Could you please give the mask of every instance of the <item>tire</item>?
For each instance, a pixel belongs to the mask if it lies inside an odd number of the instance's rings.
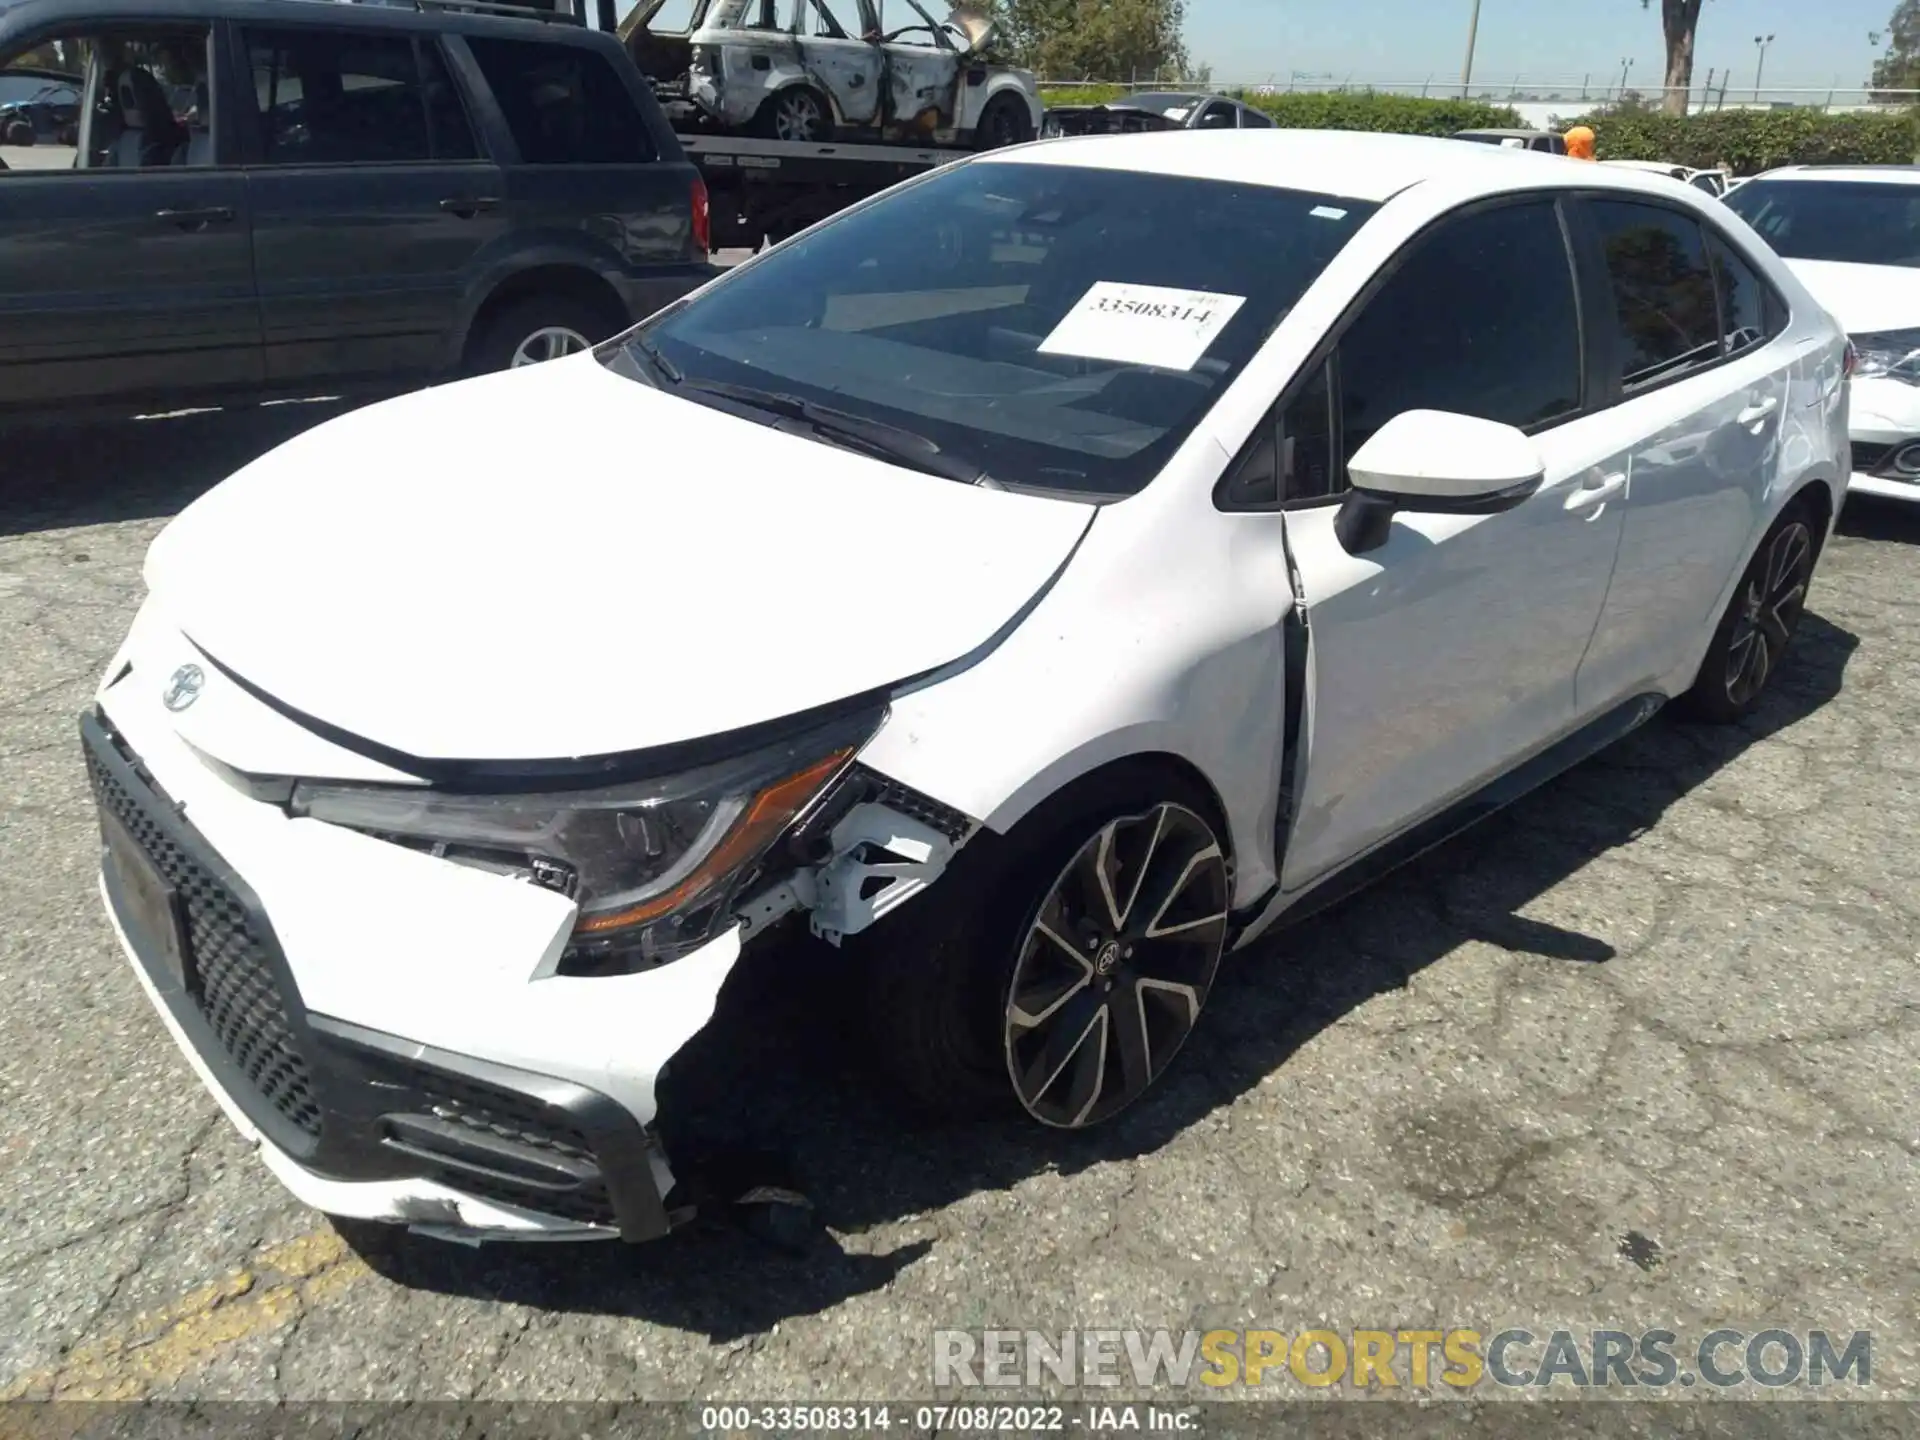
[[[975,149],[985,151],[1028,142],[1034,138],[1034,129],[1028,107],[1018,95],[1003,93],[990,100],[982,113],[973,135]]]
[[[529,357],[543,345],[552,352],[538,358],[550,359],[584,350],[619,331],[625,319],[609,313],[608,308],[571,294],[555,293],[533,295],[512,301],[485,319],[475,332],[468,346],[468,367],[471,373],[488,373],[538,361]]]
[[[1228,869],[1212,799],[1170,775],[1124,775],[1068,791],[1002,840],[980,835],[959,855],[945,878],[869,941],[865,989],[874,1052],[913,1108],[932,1118],[959,1118],[1018,1109],[1051,1128],[1080,1129],[1111,1119],[1153,1087],[1189,1036],[1211,988],[1227,933]],[[1121,926],[1090,907],[1106,904],[1092,877],[1103,856],[1118,879],[1109,888],[1124,899]]]
[[[829,143],[834,136],[831,106],[824,95],[808,86],[790,86],[765,100],[755,118],[754,129],[764,138],[805,143]]]
[[[1711,723],[1734,723],[1753,711],[1785,655],[1801,617],[1820,545],[1818,518],[1810,506],[1797,502],[1779,517],[1762,540],[1715,631],[1695,682],[1682,699],[1682,710],[1693,718]]]
[[[37,138],[35,129],[31,123],[22,119],[15,119],[6,126],[4,136],[4,143],[14,146],[23,147],[33,146]]]

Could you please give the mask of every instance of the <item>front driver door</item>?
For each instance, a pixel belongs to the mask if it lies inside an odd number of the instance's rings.
[[[1285,531],[1306,605],[1309,640],[1304,763],[1282,870],[1283,890],[1296,892],[1407,827],[1461,799],[1575,727],[1574,677],[1602,607],[1619,537],[1625,461],[1605,416],[1587,414],[1575,276],[1557,204],[1549,196],[1460,211],[1414,242],[1283,417],[1282,455],[1290,498]],[[1547,466],[1540,490],[1514,509],[1491,515],[1397,513],[1385,545],[1356,556],[1343,549],[1334,527],[1348,457],[1394,415],[1423,407],[1514,424],[1532,434]]]

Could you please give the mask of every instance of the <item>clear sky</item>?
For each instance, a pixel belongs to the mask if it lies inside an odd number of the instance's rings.
[[[1188,0],[1187,40],[1196,60],[1213,64],[1216,80],[1286,83],[1292,70],[1363,81],[1459,81],[1472,0]],[[1474,72],[1475,88],[1509,85],[1517,74],[1533,82],[1579,83],[1583,74],[1593,73],[1595,85],[1617,84],[1623,59],[1632,58],[1629,85],[1658,87],[1665,64],[1658,0],[1644,10],[1639,0],[1482,0]],[[1734,90],[1754,84],[1757,34],[1777,37],[1766,53],[1765,86],[1859,87],[1877,55],[1867,33],[1885,28],[1896,0],[1706,0],[1697,38],[1695,83],[1704,85],[1708,68],[1732,67]]]

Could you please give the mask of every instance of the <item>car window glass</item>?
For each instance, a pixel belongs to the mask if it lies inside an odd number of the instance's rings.
[[[655,34],[684,33],[692,28],[693,18],[699,6],[699,0],[666,0],[659,9],[647,22],[647,29]],[[629,11],[635,6],[625,5],[621,9]]]
[[[0,77],[0,147],[7,166],[0,176],[99,169],[183,168],[215,165],[209,26],[190,24],[114,25],[38,41],[32,48],[5,56]]]
[[[1728,242],[1709,231],[1708,239],[1718,291],[1723,354],[1731,356],[1770,340],[1782,327],[1781,307],[1772,300],[1771,288]]]
[[[1275,128],[1275,123],[1272,118],[1257,109],[1250,107],[1241,112],[1241,128]]]
[[[1670,379],[1719,359],[1721,352],[1714,285],[1699,224],[1677,211],[1630,201],[1600,200],[1590,206],[1602,239],[1621,343],[1621,382],[1630,389]]]
[[[494,94],[525,164],[641,164],[653,158],[652,146],[640,112],[618,73],[601,53],[577,46],[468,36],[466,43]]]
[[[1401,412],[1425,407],[1530,428],[1576,412],[1580,399],[1581,347],[1571,267],[1556,210],[1550,201],[1504,206],[1446,222],[1414,249],[1365,308],[1338,345],[1345,457],[1350,459],[1372,434]]]
[[[425,162],[434,157],[427,119],[427,100],[412,37],[329,28],[248,29],[242,31],[253,79],[260,158],[269,165]]]
[[[1222,103],[1215,102],[1208,105],[1201,115],[1196,125],[1199,129],[1235,128],[1235,116],[1232,107]]]
[[[1285,500],[1309,500],[1332,495],[1343,487],[1333,472],[1331,443],[1332,439],[1327,366],[1322,366],[1285,412],[1281,420],[1280,461],[1282,493]]]
[[[419,57],[422,67],[422,81],[430,135],[431,154],[437,160],[474,159],[480,157],[480,150],[459,90],[450,73],[436,42],[423,38],[420,43]]]

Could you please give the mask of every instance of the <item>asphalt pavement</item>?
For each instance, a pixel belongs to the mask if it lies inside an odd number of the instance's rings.
[[[292,406],[6,437],[0,473],[0,1394],[368,1399],[905,1398],[929,1394],[931,1332],[943,1327],[1456,1328],[1873,1331],[1873,1395],[1920,1398],[1920,983],[1920,508],[1851,505],[1786,668],[1755,718],[1724,731],[1662,719],[1364,896],[1229,963],[1196,1037],[1157,1094],[1107,1130],[1072,1138],[995,1124],[929,1130],[904,1124],[861,1059],[842,977],[824,951],[790,943],[745,963],[675,1082],[715,1137],[785,1155],[825,1223],[812,1245],[790,1254],[724,1225],[650,1245],[467,1249],[421,1239],[360,1254],[271,1180],[199,1087],[115,949],[94,892],[97,840],[74,723],[135,609],[143,550],[171,513],[250,456],[329,411]]]

